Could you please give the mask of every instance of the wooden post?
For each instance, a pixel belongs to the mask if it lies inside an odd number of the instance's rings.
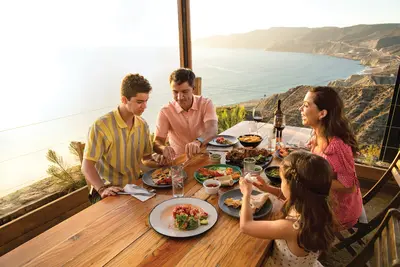
[[[202,80],[201,77],[196,77],[195,79],[195,83],[194,94],[197,95],[201,95],[202,91],[201,93]]]
[[[177,0],[178,8],[179,37],[180,57],[180,66],[183,68],[188,68],[193,70],[192,63],[192,54],[191,33],[190,10],[190,0]],[[200,77],[196,77],[195,82],[194,95],[201,95],[202,90],[201,89],[202,82]]]
[[[190,17],[190,0],[177,0],[178,6],[178,12],[179,34],[180,60],[180,66],[184,68],[188,68],[192,69],[192,59],[191,40]]]

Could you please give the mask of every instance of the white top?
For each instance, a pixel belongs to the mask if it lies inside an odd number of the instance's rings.
[[[314,252],[310,252],[305,256],[297,256],[292,253],[289,248],[285,239],[280,239],[274,240],[272,255],[268,259],[264,266],[287,266],[291,267],[298,266],[311,266],[315,267],[324,266],[318,261],[319,253]],[[293,229],[298,229],[299,227],[298,223],[299,217],[297,218],[289,215],[285,218],[291,220],[297,220],[293,224]]]
[[[291,266],[312,266],[316,267],[319,266],[323,266],[318,260],[319,253],[311,252],[305,256],[299,257],[293,254],[290,250],[287,244],[286,240],[280,239],[278,240],[274,240],[274,245],[273,249],[272,254],[268,259],[264,266],[286,266],[284,267]]]

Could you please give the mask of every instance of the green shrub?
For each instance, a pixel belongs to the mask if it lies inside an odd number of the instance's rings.
[[[217,108],[216,112],[218,117],[218,133],[220,133],[230,128],[240,122],[244,120],[246,115],[246,111],[244,107],[239,105],[232,107],[223,107]]]
[[[379,160],[380,150],[380,146],[376,145],[364,145],[360,150],[360,154],[361,154],[360,158],[363,164],[373,165]]]
[[[46,155],[47,160],[53,163],[48,167],[47,172],[53,179],[53,183],[61,187],[68,192],[73,191],[82,187],[86,185],[86,182],[83,174],[80,170],[80,168],[76,171],[64,162],[62,157],[57,155],[55,151],[49,149]],[[79,151],[80,148],[76,146],[75,142],[71,142],[69,149],[71,153],[78,157],[81,152],[82,155],[83,151]]]

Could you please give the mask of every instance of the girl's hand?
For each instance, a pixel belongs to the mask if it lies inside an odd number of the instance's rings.
[[[241,193],[242,193],[244,197],[250,195],[252,191],[252,184],[242,177],[241,176],[239,184],[240,186]]]

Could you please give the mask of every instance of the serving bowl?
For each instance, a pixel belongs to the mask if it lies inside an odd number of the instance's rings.
[[[273,184],[279,184],[281,183],[281,179],[279,175],[279,167],[277,166],[271,166],[266,168],[265,167],[264,173],[265,171],[265,174],[268,178]]]
[[[263,139],[260,135],[252,134],[246,134],[238,137],[239,142],[245,147],[250,147],[254,148],[258,146],[263,140]],[[250,140],[252,139],[256,139],[254,141]],[[252,138],[253,137],[255,138]]]

